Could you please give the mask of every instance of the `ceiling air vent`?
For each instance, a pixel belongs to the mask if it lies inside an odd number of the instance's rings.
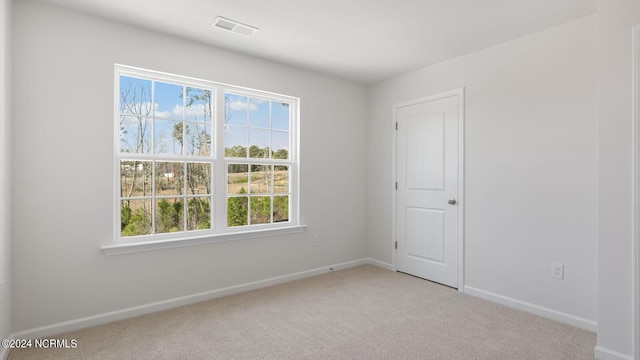
[[[248,37],[251,37],[254,33],[258,31],[258,28],[243,24],[233,20],[219,16],[215,18],[215,19],[211,25],[234,33]]]

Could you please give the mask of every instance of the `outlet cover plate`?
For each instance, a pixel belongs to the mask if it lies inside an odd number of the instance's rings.
[[[551,277],[556,279],[563,280],[564,278],[564,264],[560,263],[552,263],[551,276]]]

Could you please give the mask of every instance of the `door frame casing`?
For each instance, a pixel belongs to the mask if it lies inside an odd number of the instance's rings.
[[[396,125],[397,121],[396,114],[398,108],[441,99],[454,96],[458,96],[458,175],[458,206],[456,206],[458,213],[458,246],[457,287],[459,292],[463,292],[464,286],[464,210],[465,206],[464,187],[464,153],[464,122],[465,114],[464,110],[465,98],[465,88],[455,89],[395,104],[392,105],[391,127],[392,131],[392,186],[391,190],[392,204],[392,240],[391,244],[392,258],[392,265],[393,271],[397,271],[397,250],[395,245],[398,240],[397,235],[397,190],[395,186],[397,179],[397,134]]]
[[[634,360],[640,360],[640,252],[640,24],[633,26],[632,40],[633,38],[632,79],[633,83],[632,94],[632,175],[632,200],[633,202],[631,211],[632,215],[632,250],[633,258],[632,265],[633,269],[632,274],[632,352]]]

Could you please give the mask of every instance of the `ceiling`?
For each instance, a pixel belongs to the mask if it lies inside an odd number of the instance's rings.
[[[435,63],[466,54],[597,12],[596,0],[315,0],[42,0],[52,3],[76,9],[103,17],[258,57],[329,74],[364,83],[372,83]],[[218,15],[261,29],[250,39],[209,25]]]

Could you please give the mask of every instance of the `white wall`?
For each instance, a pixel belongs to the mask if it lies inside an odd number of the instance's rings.
[[[369,152],[369,257],[388,263],[392,262],[391,229],[391,144],[392,140],[391,111],[392,104],[462,87],[466,88],[465,241],[465,285],[495,296],[530,304],[561,313],[565,320],[575,317],[580,325],[594,329],[597,316],[597,197],[596,44],[597,16],[592,15],[535,34],[403,75],[374,85],[370,93]],[[565,279],[561,281],[550,278],[551,262],[565,263]]]
[[[11,331],[11,312],[9,288],[10,278],[10,175],[9,169],[10,139],[9,133],[10,129],[10,93],[9,89],[10,79],[9,63],[10,45],[9,39],[10,33],[10,22],[11,0],[2,0],[0,6],[0,49],[2,49],[0,59],[0,184],[0,282],[5,282],[5,291],[2,304],[0,304],[0,339],[7,339]],[[0,349],[1,358],[3,349]]]
[[[366,171],[366,136],[367,88],[362,85],[245,56],[123,25],[32,1],[19,1],[14,4],[13,14],[14,68],[15,81],[13,85],[15,115],[13,125],[13,216],[14,242],[12,259],[14,331],[18,332],[88,316],[264,279],[366,257],[366,180],[362,176]],[[103,256],[98,246],[113,235],[113,65],[119,63],[281,93],[301,97],[301,202],[302,222],[310,226],[300,235],[264,238],[108,257]],[[312,247],[311,236],[320,235],[320,247]]]
[[[631,357],[632,349],[632,289],[631,285],[632,271],[631,203],[632,199],[631,184],[632,96],[632,26],[640,23],[640,2],[636,0],[602,0],[598,2],[599,12],[599,92],[599,193],[599,270],[598,307],[599,319],[597,355],[602,359]]]

